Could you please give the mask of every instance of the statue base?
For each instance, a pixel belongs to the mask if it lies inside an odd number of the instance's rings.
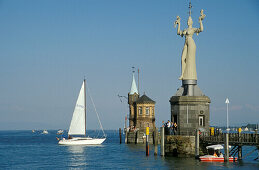
[[[197,80],[182,80],[182,87],[180,87],[177,91],[175,95],[170,98],[171,110],[171,121],[177,123],[177,135],[195,135],[195,133],[196,129],[197,129],[204,132],[209,132],[210,120],[210,114],[209,110],[210,98],[204,95],[200,89],[197,84]]]
[[[197,84],[197,80],[182,80],[182,85],[177,91],[175,95],[176,96],[204,96],[204,95],[200,89]]]

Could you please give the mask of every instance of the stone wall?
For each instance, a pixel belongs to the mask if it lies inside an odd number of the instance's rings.
[[[131,131],[133,132],[127,132],[127,136],[126,134],[127,138],[126,143],[129,144],[131,143],[136,144],[142,144],[146,143],[146,138],[145,133],[140,131],[135,131],[137,132]],[[151,132],[149,136],[149,144],[153,144],[154,140],[153,133]]]
[[[195,156],[195,136],[188,136],[170,135],[166,135],[165,138],[165,156],[169,156],[186,157],[190,157]]]

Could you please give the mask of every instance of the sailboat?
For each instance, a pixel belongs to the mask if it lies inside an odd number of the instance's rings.
[[[106,136],[103,129],[97,112],[96,112],[104,137],[102,138],[95,138],[87,137],[86,134],[86,80],[84,79],[75,107],[70,125],[68,133],[68,139],[62,138],[64,139],[59,140],[58,144],[63,145],[96,145],[101,144],[106,140]],[[82,136],[80,137],[75,137],[75,135],[78,136]]]

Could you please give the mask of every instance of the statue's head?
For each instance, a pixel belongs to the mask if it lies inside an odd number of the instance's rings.
[[[193,22],[191,16],[189,16],[187,24],[188,26],[192,26]]]

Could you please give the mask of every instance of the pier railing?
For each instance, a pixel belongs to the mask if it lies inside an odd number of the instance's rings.
[[[232,145],[250,145],[259,146],[259,134],[251,133],[229,133],[229,144]],[[224,133],[220,133],[213,136],[212,136],[208,133],[201,133],[200,136],[200,141],[201,143],[212,144],[217,144],[224,143]]]

